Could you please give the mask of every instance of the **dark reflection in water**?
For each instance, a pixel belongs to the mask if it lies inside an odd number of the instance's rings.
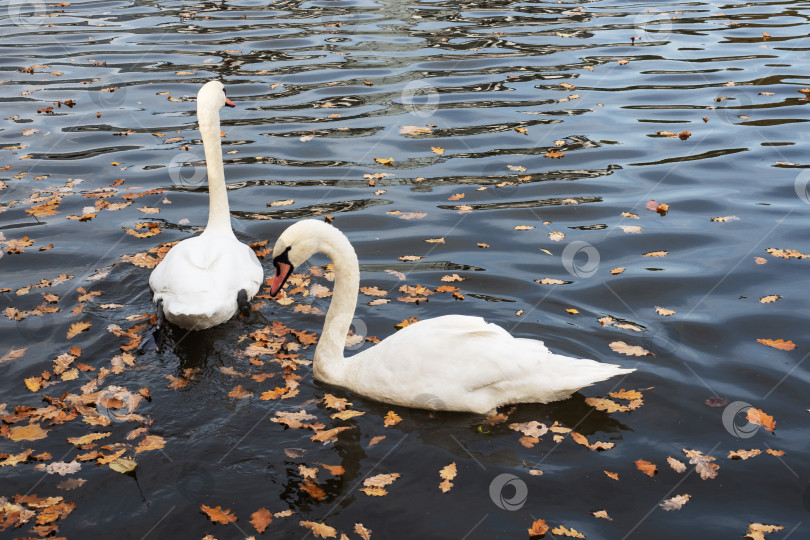
[[[166,448],[134,454],[138,468],[126,476],[86,461],[75,475],[88,483],[70,491],[56,486],[66,478],[36,470],[33,462],[0,468],[0,495],[62,496],[77,505],[56,536],[133,538],[246,537],[256,534],[249,517],[260,508],[294,514],[274,517],[265,537],[305,538],[300,521],[324,522],[351,536],[357,522],[372,530],[374,538],[522,538],[535,519],[576,529],[590,538],[740,538],[752,521],[786,527],[768,538],[804,538],[810,535],[807,417],[807,260],[772,256],[768,247],[808,254],[807,91],[807,2],[679,3],[339,0],[262,2],[78,1],[50,4],[17,0],[1,7],[0,282],[0,410],[5,418],[18,406],[43,407],[42,397],[76,393],[122,352],[109,325],[125,328],[151,309],[147,268],[128,262],[133,255],[192,236],[206,224],[208,201],[194,98],[200,83],[220,77],[238,107],[222,111],[223,148],[233,222],[239,240],[272,242],[292,220],[329,215],[358,248],[364,285],[391,291],[384,306],[361,294],[354,327],[383,339],[403,318],[476,313],[520,336],[542,338],[553,351],[637,367],[632,375],[585,389],[562,403],[514,406],[505,420],[388,407],[312,381],[312,347],[302,350],[298,396],[267,402],[257,397],[282,383],[280,373],[263,382],[231,374],[257,371],[243,353],[249,334],[278,319],[292,328],[319,333],[329,298],[305,297],[311,313],[265,299],[253,313],[206,332],[170,331],[170,350],[159,356],[148,349],[128,370],[107,375],[101,387],[150,388],[152,398],[137,407]],[[125,442],[136,421],[94,427],[75,421],[48,427],[48,437],[33,442],[0,438],[0,460],[30,448],[69,463],[81,452],[65,439],[109,430],[105,445]],[[72,346],[82,348],[81,361],[96,370],[31,393],[22,380],[39,375]],[[547,433],[531,448],[509,424],[532,421],[560,425],[616,447],[599,452]],[[775,417],[776,430],[743,435],[707,399],[753,406]],[[349,426],[333,444],[313,443],[311,433],[269,421],[278,412],[308,411],[327,427]],[[624,388],[643,391],[643,405],[632,412],[599,412],[584,400]],[[417,304],[396,301],[402,284],[436,288],[455,272],[463,301],[441,293]],[[667,464],[668,456],[687,462],[683,448],[715,456],[719,477],[702,481],[691,465],[680,475]],[[339,422],[322,402],[325,392],[347,399],[365,415]],[[369,475],[401,473],[382,498],[358,490]],[[318,498],[306,491],[301,467],[342,465],[344,475],[318,471]],[[214,525],[199,511],[202,504],[231,509],[240,519],[230,526]],[[35,311],[45,293],[57,294],[60,311],[14,320],[14,310]],[[459,471],[448,494],[439,491],[439,471],[453,462]],[[692,497],[682,510],[666,512],[657,504],[681,493]],[[609,346],[621,341],[652,353],[641,357],[621,355]],[[757,343],[756,339],[790,339],[797,348],[785,352]],[[161,234],[139,238],[123,230],[156,222]],[[657,475],[647,478],[633,463],[641,458],[657,465]],[[738,449],[760,449],[763,454],[743,461],[727,458]],[[93,328],[68,341],[70,324],[89,321]],[[670,205],[664,217],[644,207],[651,200]],[[26,211],[56,197],[54,213]],[[392,408],[403,420],[390,428],[382,424]],[[237,383],[253,397],[227,397]],[[80,287],[102,295],[79,303]],[[11,350],[23,348],[22,358],[2,360]],[[175,390],[167,376],[189,381]],[[14,253],[23,236],[35,242]],[[611,521],[590,514],[607,509]]]

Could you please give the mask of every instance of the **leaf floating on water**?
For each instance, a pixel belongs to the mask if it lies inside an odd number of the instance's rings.
[[[780,249],[771,248],[767,248],[766,252],[773,256],[786,259],[796,258],[797,259],[810,258],[810,255],[801,253],[795,250],[789,249],[784,250]]]
[[[795,349],[796,345],[791,341],[784,341],[781,339],[774,340],[770,339],[757,339],[757,342],[777,349],[787,351],[791,351]]]
[[[388,474],[381,474],[367,478],[363,482],[364,487],[359,490],[370,496],[383,496],[388,494],[387,490],[384,488],[392,483],[401,476],[399,473],[392,473]]]
[[[320,538],[334,538],[338,535],[336,529],[325,524],[309,521],[305,521],[301,520],[299,525],[312,531],[313,536]]]
[[[687,468],[685,464],[679,460],[675,458],[671,457],[667,457],[667,461],[671,468],[677,472],[681,473],[685,472]]]
[[[124,474],[128,473],[132,471],[136,468],[137,464],[135,460],[127,457],[128,458],[119,458],[112,461],[107,465],[112,469],[117,472]]]
[[[443,479],[439,486],[440,490],[445,493],[449,492],[453,485],[452,480],[456,477],[457,473],[457,468],[455,462],[454,462],[442,468],[439,473],[440,477]]]
[[[529,225],[518,225],[514,227],[514,230],[522,230],[520,231],[526,230],[530,230],[535,228],[535,226]]]
[[[753,523],[748,526],[750,528],[744,538],[749,538],[753,540],[766,540],[764,534],[780,531],[784,529],[784,526],[770,525],[766,525],[759,523]]]
[[[392,166],[392,164],[394,160],[393,158],[374,158],[374,162],[388,166]]]
[[[760,298],[759,302],[762,303],[771,303],[776,301],[782,297],[781,295],[770,295]],[[2,360],[0,360],[0,363],[2,363]]]
[[[613,351],[630,356],[644,356],[652,354],[643,348],[639,346],[632,346],[622,341],[618,341],[609,344],[609,346]]]
[[[709,220],[712,222],[724,222],[737,221],[741,219],[736,216],[725,216],[721,217],[713,217]]]
[[[221,506],[211,507],[203,504],[201,507],[201,511],[207,515],[213,523],[229,524],[237,521],[239,519],[234,515],[233,515],[230,509],[222,510]]]
[[[561,232],[557,231],[553,231],[548,233],[549,239],[552,241],[559,241],[565,238],[565,234]]]
[[[572,528],[569,529],[561,525],[551,529],[551,534],[583,539],[585,539],[585,535]]]
[[[636,234],[640,233],[643,229],[643,227],[637,226],[620,226],[622,225],[618,226],[623,230],[623,232],[630,234]]]
[[[656,312],[658,315],[665,316],[670,316],[676,314],[676,311],[667,309],[659,306],[655,306]]]
[[[689,463],[695,465],[695,469],[703,480],[716,478],[719,466],[713,462],[716,458],[704,455],[699,451],[682,449],[685,455],[690,459]]]
[[[756,449],[748,450],[741,449],[736,451],[730,451],[727,457],[730,459],[742,460],[746,460],[761,454],[762,451],[760,449]]]
[[[14,426],[8,429],[7,437],[14,442],[39,440],[47,437],[48,431],[43,429],[39,423],[29,423],[28,425],[22,426]]]
[[[774,432],[775,426],[775,422],[773,416],[768,415],[760,409],[750,408],[747,411],[747,419],[750,423],[762,426],[762,427],[771,432]]]
[[[261,508],[252,514],[250,522],[257,531],[257,532],[262,533],[266,530],[272,521],[272,514],[266,508]]]
[[[541,284],[560,285],[565,284],[566,282],[558,279],[548,278],[544,278],[542,279],[535,279],[534,281]]]
[[[616,275],[623,273],[625,270],[625,268],[621,267],[617,268],[611,269],[611,274]]]
[[[599,510],[601,511],[597,511],[591,512],[592,515],[597,518],[608,519],[606,520],[612,521],[612,517],[611,519],[606,511],[607,510]]]
[[[529,535],[533,537],[536,536],[543,536],[549,529],[544,519],[539,519],[534,521],[531,526],[528,530]]]
[[[665,500],[658,505],[666,511],[679,510],[688,502],[691,497],[689,494],[685,494],[681,495],[677,495]]]
[[[392,411],[389,411],[386,415],[384,421],[384,426],[389,427],[398,424],[402,419],[401,417]]]
[[[431,149],[433,153],[441,155],[445,153],[445,151],[443,148],[439,147],[431,147]]]
[[[657,471],[657,467],[651,462],[639,459],[635,463],[636,467],[643,473],[651,477],[655,475]]]
[[[663,251],[657,251],[649,252],[642,255],[645,257],[662,257],[666,256],[669,252],[667,251],[661,250]]]
[[[69,327],[67,334],[67,339],[71,339],[81,333],[89,329],[92,325],[92,323],[84,321],[86,322],[82,322],[74,323]]]

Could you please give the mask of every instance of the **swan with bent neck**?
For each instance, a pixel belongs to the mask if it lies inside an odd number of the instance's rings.
[[[201,235],[178,242],[153,271],[149,280],[158,313],[157,331],[160,332],[163,317],[184,329],[200,330],[209,328],[227,321],[239,311],[249,310],[249,302],[257,292],[263,280],[263,269],[252,249],[238,240],[232,231],[224,172],[220,135],[220,109],[224,106],[236,106],[226,96],[223,84],[218,81],[209,81],[199,90],[197,98],[197,115],[205,154],[209,192],[209,212],[207,225]]]
[[[586,359],[578,359],[552,353],[541,341],[514,337],[500,327],[475,316],[449,315],[420,321],[405,327],[376,345],[349,358],[344,358],[344,347],[356,308],[359,286],[359,264],[355,251],[346,236],[335,227],[317,220],[302,220],[287,228],[278,239],[273,252],[276,275],[272,281],[270,293],[274,296],[281,290],[292,271],[315,253],[323,253],[330,258],[334,266],[335,283],[331,302],[315,352],[313,371],[316,380],[344,388],[380,402],[425,409],[487,413],[502,405],[520,403],[545,403],[565,399],[581,388],[634,370]]]

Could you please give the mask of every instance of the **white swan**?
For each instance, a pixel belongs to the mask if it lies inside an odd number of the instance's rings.
[[[227,321],[239,310],[247,309],[250,301],[257,292],[263,279],[263,269],[252,249],[238,241],[231,227],[221,148],[219,110],[225,105],[233,107],[233,103],[226,96],[223,84],[218,81],[209,81],[199,91],[197,97],[197,115],[205,153],[209,190],[209,213],[207,226],[201,235],[181,241],[174,246],[153,271],[149,280],[158,313],[158,334],[160,330],[161,313],[171,322],[185,329],[198,330],[209,328]]]
[[[428,409],[485,413],[505,404],[534,402],[543,403],[564,399],[584,386],[635,370],[589,360],[571,358],[550,352],[541,341],[513,337],[507,331],[478,317],[450,315],[421,321],[406,327],[376,345],[349,358],[344,358],[345,341],[354,315],[359,288],[359,266],[357,256],[348,239],[336,228],[318,220],[302,220],[287,228],[278,239],[274,249],[276,275],[271,284],[271,295],[277,294],[292,271],[315,253],[325,253],[334,263],[335,284],[331,302],[314,356],[314,376],[316,380],[345,388],[372,399],[391,404]]]

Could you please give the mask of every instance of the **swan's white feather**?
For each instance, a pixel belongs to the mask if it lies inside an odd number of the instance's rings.
[[[571,358],[550,352],[541,341],[513,337],[506,330],[479,317],[450,315],[421,321],[404,328],[371,348],[345,360],[347,364],[345,375],[338,384],[375,400],[406,406],[486,413],[501,405],[526,402],[545,403],[564,399],[585,386],[634,370],[584,359]]]
[[[169,321],[183,328],[197,330],[209,328],[229,320],[237,311],[237,294],[242,289],[246,290],[249,301],[257,292],[263,279],[263,269],[252,249],[241,243],[232,235],[212,233],[207,231],[199,236],[183,240],[172,248],[151,274],[149,282],[154,294],[154,301],[163,300],[164,314]]]

